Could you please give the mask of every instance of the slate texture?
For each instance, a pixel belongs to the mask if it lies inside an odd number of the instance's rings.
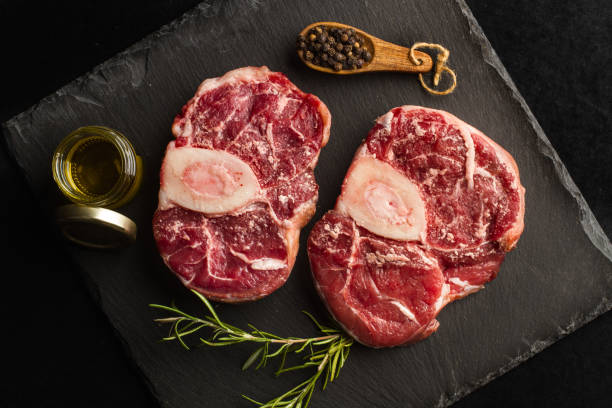
[[[313,407],[394,407],[445,406],[512,367],[612,307],[612,248],[564,167],[463,1],[362,1],[335,3],[311,0],[288,5],[280,1],[218,1],[205,3],[4,124],[7,143],[48,215],[62,201],[50,175],[50,156],[57,143],[75,127],[100,123],[123,131],[132,141],[145,162],[145,180],[137,199],[121,210],[135,220],[141,230],[137,244],[120,252],[99,252],[70,247],[70,251],[85,274],[96,297],[163,406],[178,407],[214,406],[219,407],[250,406],[238,396],[242,393],[265,401],[300,381],[300,374],[273,379],[270,371],[240,373],[240,365],[250,352],[250,346],[187,352],[176,346],[155,341],[165,332],[151,322],[156,315],[146,304],[175,302],[195,312],[198,303],[165,268],[155,248],[149,223],[157,203],[158,170],[173,118],[202,80],[244,65],[264,65],[283,72],[303,90],[317,95],[328,105],[333,117],[330,142],[322,153],[316,172],[321,191],[315,220],[332,207],[352,155],[376,117],[397,105],[412,104],[447,110],[476,127],[506,148],[516,158],[527,193],[526,227],[517,249],[508,255],[497,279],[484,290],[445,308],[439,316],[441,327],[435,335],[413,346],[388,350],[372,350],[356,345],[340,378],[327,391],[314,394]],[[451,96],[435,97],[424,93],[413,75],[388,73],[338,77],[311,71],[301,65],[293,51],[295,35],[307,23],[329,19],[354,25],[390,42],[407,45],[419,40],[442,43],[451,50],[450,65],[458,72],[459,86]],[[312,286],[303,244],[311,225],[302,232],[302,247],[288,283],[272,296],[250,305],[216,305],[221,317],[242,326],[248,322],[281,335],[308,335],[314,332],[308,321],[298,316],[303,308],[323,317],[327,315]]]

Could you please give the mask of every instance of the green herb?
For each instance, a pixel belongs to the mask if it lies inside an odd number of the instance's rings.
[[[291,371],[309,368],[316,370],[311,377],[283,394],[265,403],[259,402],[242,394],[247,400],[264,408],[304,408],[308,406],[318,380],[323,377],[323,389],[338,376],[347,359],[353,340],[340,330],[323,326],[308,312],[303,311],[314,323],[323,336],[307,338],[289,337],[284,338],[258,329],[249,324],[250,332],[228,324],[220,320],[209,301],[196,291],[192,291],[204,304],[210,314],[201,318],[190,315],[173,306],[151,304],[150,307],[171,312],[174,316],[154,320],[159,323],[171,323],[170,333],[163,341],[178,341],[184,348],[190,349],[183,338],[206,328],[211,329],[212,333],[208,339],[200,338],[201,345],[211,346],[227,346],[245,342],[258,343],[259,347],[250,355],[242,366],[243,371],[256,364],[255,369],[265,367],[269,360],[277,358],[281,361],[275,374],[279,375]],[[305,353],[302,364],[285,367],[287,355],[291,353],[296,354]]]

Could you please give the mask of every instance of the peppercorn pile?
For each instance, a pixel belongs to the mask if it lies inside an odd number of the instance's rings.
[[[306,35],[299,34],[297,41],[297,49],[303,59],[316,65],[332,68],[336,71],[351,69],[359,69],[366,63],[370,62],[372,58],[371,51],[366,48],[363,36],[355,32],[355,30],[350,28],[345,29],[320,25],[310,29]]]

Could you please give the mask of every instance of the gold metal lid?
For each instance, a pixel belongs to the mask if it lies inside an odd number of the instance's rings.
[[[59,207],[56,211],[56,219],[64,236],[68,239],[78,244],[92,248],[103,249],[116,248],[127,245],[135,241],[137,234],[137,226],[131,219],[115,211],[100,207],[90,207],[71,204]]]

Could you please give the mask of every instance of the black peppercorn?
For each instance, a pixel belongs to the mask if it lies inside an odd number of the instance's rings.
[[[336,27],[318,26],[309,30],[305,36],[301,34],[297,36],[296,47],[303,59],[313,64],[325,67],[330,67],[337,71],[345,69],[359,69],[372,60],[373,56],[364,43],[364,37],[353,29],[344,29]]]

